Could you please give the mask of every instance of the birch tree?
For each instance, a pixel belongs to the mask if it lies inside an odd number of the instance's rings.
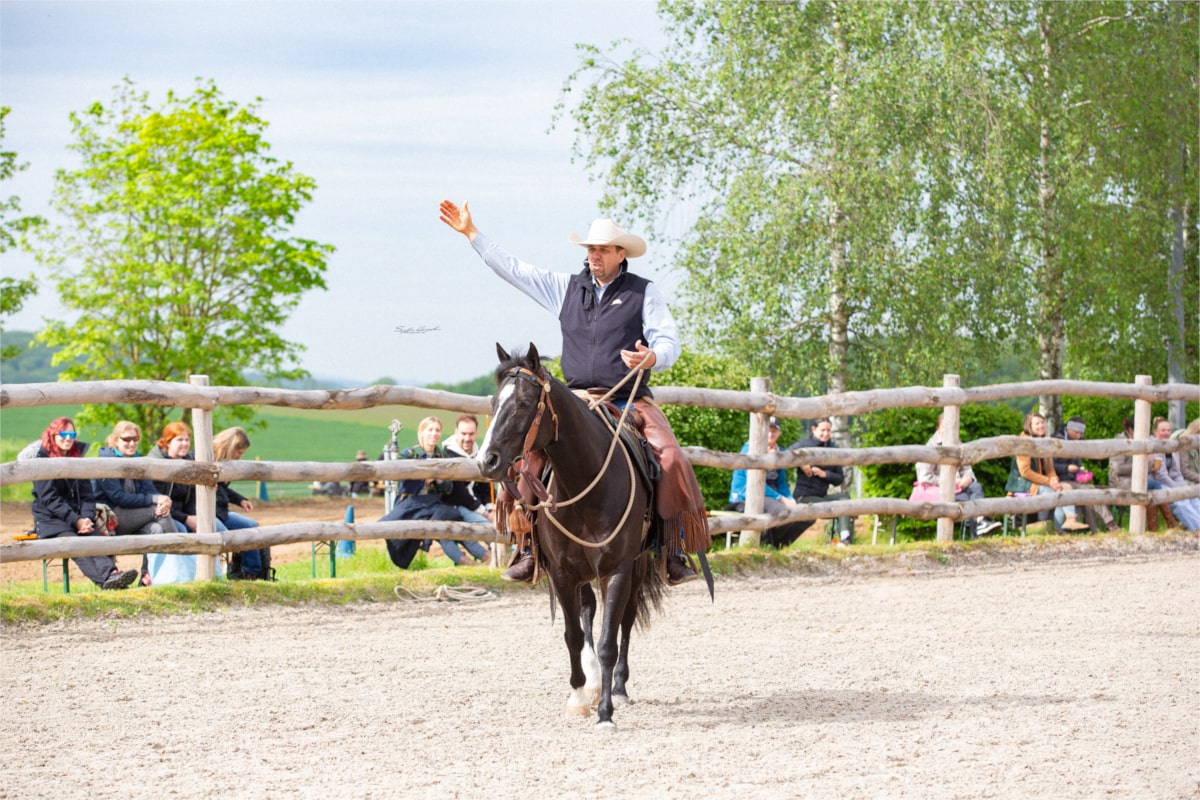
[[[677,266],[685,272],[681,315],[691,346],[736,356],[784,392],[838,391],[936,376],[1005,331],[1007,319],[982,312],[994,296],[975,285],[979,274],[943,257],[939,244],[913,242],[930,211],[924,154],[912,147],[940,124],[933,111],[953,86],[934,40],[916,24],[921,8],[905,3],[848,3],[668,2],[660,5],[672,42],[659,57],[643,52],[623,63],[612,62],[597,48],[586,49],[575,83],[588,82],[573,113],[579,133],[578,153],[606,185],[605,205],[640,219],[653,230],[684,199],[696,208],[694,222],[680,243]],[[846,442],[845,420],[837,420],[834,437]]]

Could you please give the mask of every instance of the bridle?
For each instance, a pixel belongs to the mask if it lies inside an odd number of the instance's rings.
[[[545,369],[540,367],[537,372],[521,366],[516,366],[505,372],[505,379],[512,378],[524,380],[538,387],[539,392],[537,410],[525,437],[520,456],[509,466],[509,476],[504,480],[511,494],[519,503],[520,495],[515,484],[517,477],[523,475],[538,498],[543,501],[549,500],[551,508],[556,507],[539,478],[528,469],[529,458],[538,436],[545,411],[549,408],[554,427],[554,433],[550,443],[557,442],[559,434],[559,419],[550,397],[551,384]]]
[[[548,375],[542,367],[536,373],[525,367],[518,366],[512,368],[506,373],[506,377],[515,377],[526,381],[538,387],[539,391],[539,397],[537,411],[528,431],[522,449],[523,457],[532,451],[533,445],[537,438],[545,411],[549,408],[554,426],[554,434],[550,443],[557,442],[559,434],[559,420],[550,397],[551,383]]]
[[[622,448],[631,481],[627,504],[621,519],[607,538],[600,542],[588,542],[580,539],[565,528],[552,514],[559,508],[574,504],[587,495],[598,483],[607,470],[620,436],[620,426],[624,424],[641,379],[641,370],[634,369],[619,383],[603,397],[590,403],[589,408],[597,413],[609,428],[613,435],[605,460],[590,484],[574,497],[560,502],[556,501],[551,493],[529,469],[529,457],[538,435],[545,411],[548,407],[554,424],[554,434],[549,443],[557,442],[559,437],[559,419],[551,400],[551,380],[544,368],[539,366],[537,372],[521,366],[514,366],[505,373],[505,378],[518,378],[534,384],[539,390],[538,408],[524,441],[521,455],[514,460],[505,483],[514,498],[514,508],[524,507],[529,511],[545,510],[548,518],[562,533],[577,544],[591,548],[601,548],[610,543],[622,529],[632,509],[636,476],[631,456],[627,450]],[[637,376],[627,404],[615,427],[598,407],[632,376],[635,371]],[[516,485],[517,476],[523,476],[540,502],[525,506]],[[553,489],[554,479],[552,475],[550,483]]]

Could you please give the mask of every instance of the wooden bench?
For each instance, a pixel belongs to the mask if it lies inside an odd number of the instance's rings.
[[[48,592],[48,572],[50,564],[56,561],[61,562],[62,572],[62,581],[64,594],[70,594],[69,557],[62,557],[60,558],[48,558],[42,559],[43,575],[43,588],[44,592]],[[36,533],[31,530],[27,530],[24,534],[16,535],[13,541],[31,541],[37,539]]]
[[[61,562],[62,572],[62,584],[64,594],[70,594],[69,561],[69,557],[62,557],[60,558],[52,558],[42,559],[43,573],[43,586],[44,592],[48,592],[48,569],[50,564],[55,561]]]

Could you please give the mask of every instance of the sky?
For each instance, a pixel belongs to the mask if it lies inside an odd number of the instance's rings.
[[[227,99],[246,105],[260,98],[272,155],[315,179],[318,189],[290,233],[336,246],[325,273],[328,290],[308,293],[281,332],[307,348],[299,364],[315,376],[364,386],[386,376],[405,384],[454,383],[491,372],[497,341],[509,349],[535,342],[543,353],[559,353],[561,340],[555,318],[489,272],[463,237],[438,221],[439,200],[469,201],[478,228],[518,257],[549,270],[572,271],[582,266],[583,249],[566,241],[600,215],[601,189],[571,157],[575,123],[568,116],[551,129],[562,86],[579,61],[576,44],[595,44],[622,61],[636,47],[657,52],[666,41],[652,1],[646,0],[307,2],[146,2],[3,0],[0,4],[0,103],[10,108],[3,145],[30,166],[0,188],[0,195],[20,197],[22,213],[54,217],[48,206],[54,170],[73,166],[69,114],[113,97],[113,87],[127,76],[158,105],[169,89],[187,96],[198,78],[213,80]],[[6,330],[38,330],[45,318],[67,318],[45,280],[38,296],[5,323]],[[650,242],[650,252],[633,266],[674,297],[669,248]],[[37,268],[30,256],[12,251],[3,256],[2,274],[20,278]]]

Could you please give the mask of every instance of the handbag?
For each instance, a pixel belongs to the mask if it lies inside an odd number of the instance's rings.
[[[910,502],[920,503],[929,502],[940,502],[940,487],[937,485],[914,482],[912,491],[909,498]]]
[[[112,508],[105,504],[97,503],[95,516],[94,518],[95,532],[104,536],[112,535],[119,523],[117,515]]]

